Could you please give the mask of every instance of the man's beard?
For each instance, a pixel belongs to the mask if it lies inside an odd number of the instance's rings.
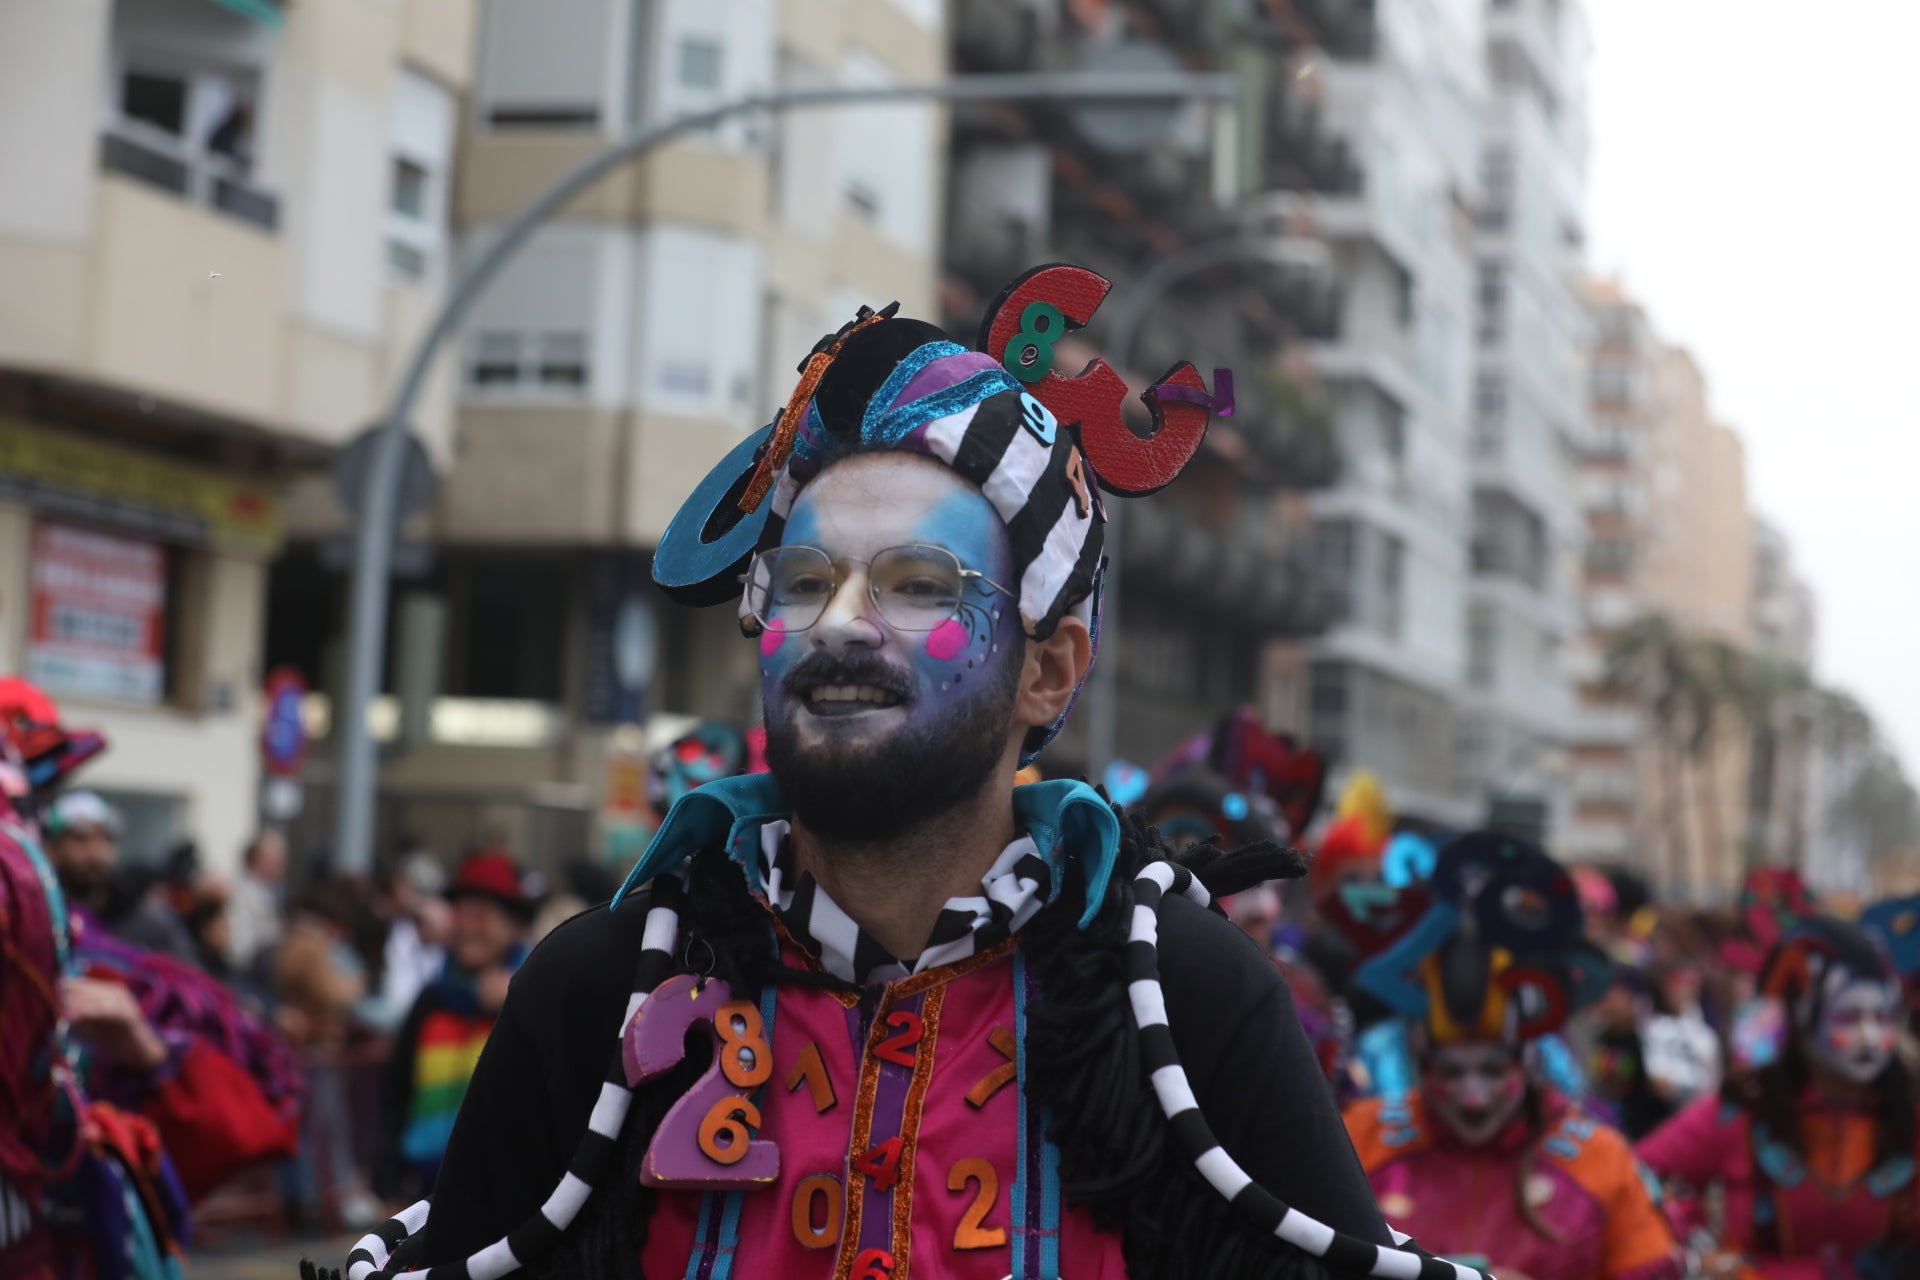
[[[858,844],[884,843],[947,813],[981,792],[1005,754],[1018,687],[1020,648],[1014,645],[984,677],[983,685],[952,701],[946,716],[909,722],[884,738],[855,745],[833,745],[807,751],[798,742],[797,716],[804,714],[805,691],[824,684],[867,684],[902,693],[907,691],[899,673],[878,656],[862,652],[838,656],[816,653],[790,671],[781,684],[788,706],[767,716],[766,762],[799,823],[825,839]]]

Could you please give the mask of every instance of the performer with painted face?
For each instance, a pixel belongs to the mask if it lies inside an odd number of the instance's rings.
[[[1718,1096],[1698,1099],[1639,1145],[1639,1155],[1658,1175],[1712,1196],[1720,1205],[1717,1215],[1699,1218],[1718,1242],[1707,1269],[1712,1274],[1785,1280],[1830,1280],[1833,1276],[1881,1280],[1920,1275],[1920,1190],[1915,1186],[1916,1096],[1912,1071],[1895,1050],[1904,1012],[1898,983],[1883,948],[1863,929],[1832,918],[1812,917],[1791,928],[1765,962],[1759,998],[1735,1019],[1733,1071]]]
[[[1207,904],[1216,893],[1301,870],[1297,858],[1271,847],[1229,860],[1211,849],[1178,867],[1083,782],[1014,783],[1065,718],[1095,654],[1104,516],[1100,492],[1143,494],[1170,482],[1202,441],[1210,400],[1192,366],[1180,365],[1146,395],[1158,431],[1141,439],[1119,420],[1124,384],[1101,362],[1074,376],[1053,368],[1054,341],[1086,321],[1108,286],[1090,272],[1056,265],[1023,276],[994,306],[972,351],[927,324],[868,311],[817,346],[782,417],[726,458],[672,522],[654,561],[655,580],[684,603],[733,602],[760,655],[769,773],[714,780],[679,799],[611,906],[581,915],[548,936],[519,972],[462,1104],[435,1193],[356,1249],[346,1272],[492,1278],[519,1270],[566,1277],[833,1277],[844,1280],[1382,1275],[1456,1277],[1455,1267],[1399,1250],[1379,1215],[1278,974],[1256,946]]]
[[[1623,1136],[1588,1116],[1545,1081],[1534,1045],[1605,984],[1605,960],[1580,938],[1580,905],[1570,878],[1539,849],[1503,837],[1476,832],[1442,849],[1431,886],[1349,886],[1327,908],[1370,956],[1355,973],[1355,985],[1407,1018],[1419,1083],[1403,1095],[1374,1097],[1348,1108],[1349,1129],[1385,1215],[1441,1255],[1486,1267],[1505,1280],[1668,1280],[1681,1274],[1680,1253]]]

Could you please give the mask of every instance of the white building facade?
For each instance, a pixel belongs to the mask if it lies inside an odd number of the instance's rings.
[[[1467,707],[1461,739],[1462,788],[1486,801],[1489,810],[1548,840],[1567,829],[1573,813],[1569,743],[1577,706],[1573,653],[1578,635],[1583,525],[1573,458],[1589,432],[1584,364],[1587,318],[1577,285],[1585,236],[1586,72],[1591,42],[1579,0],[1498,0],[1488,8],[1486,49],[1490,83],[1484,112],[1475,322],[1478,359],[1473,396],[1471,573],[1467,622]]]
[[[1474,270],[1485,91],[1483,14],[1479,0],[1380,0],[1370,41],[1318,59],[1308,74],[1322,78],[1325,129],[1345,142],[1360,175],[1357,192],[1312,196],[1311,222],[1333,249],[1341,301],[1333,335],[1312,347],[1313,369],[1336,403],[1343,475],[1335,489],[1312,496],[1317,562],[1339,599],[1338,622],[1309,648],[1308,729],[1337,761],[1374,770],[1404,815],[1450,826],[1478,822],[1481,805],[1459,789],[1455,758],[1466,665],[1471,480],[1468,459],[1474,353]]]

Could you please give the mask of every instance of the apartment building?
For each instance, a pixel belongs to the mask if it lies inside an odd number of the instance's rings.
[[[906,314],[934,315],[944,114],[933,106],[894,106],[740,118],[671,143],[613,174],[537,232],[472,308],[459,341],[457,445],[438,503],[420,535],[430,550],[415,577],[396,582],[390,689],[375,718],[385,744],[377,822],[381,848],[408,831],[453,849],[496,835],[540,860],[586,853],[614,771],[628,767],[650,723],[657,737],[699,715],[750,723],[758,716],[757,667],[730,611],[672,607],[650,584],[650,554],[682,500],[727,451],[776,415],[795,382],[795,362],[860,306],[900,301]],[[452,211],[456,261],[468,261],[550,183],[623,135],[772,88],[937,80],[945,71],[945,18],[936,0],[486,0],[478,5],[474,84],[461,112]],[[286,558],[285,598],[331,600],[322,624],[275,632],[287,658],[326,683],[342,613],[317,546],[300,546]],[[312,774],[327,791],[326,761]]]
[[[1587,637],[1577,665],[1582,681],[1577,735],[1572,750],[1575,812],[1560,846],[1570,858],[1629,865],[1665,891],[1687,899],[1722,900],[1733,891],[1745,869],[1751,744],[1746,725],[1731,710],[1717,717],[1713,732],[1696,745],[1665,740],[1642,706],[1605,684],[1606,654],[1617,636],[1642,615],[1663,615],[1687,639],[1722,641],[1748,653],[1754,648],[1754,545],[1742,446],[1735,431],[1713,420],[1704,376],[1691,354],[1662,343],[1643,310],[1615,281],[1594,281],[1586,292],[1595,335],[1590,361],[1592,430],[1580,452],[1580,489],[1587,530],[1582,595]]]
[[[1501,0],[1488,10],[1487,57],[1491,83],[1485,109],[1476,291],[1476,369],[1471,440],[1472,520],[1467,638],[1467,695],[1461,730],[1460,786],[1482,798],[1502,825],[1550,841],[1571,821],[1573,801],[1566,750],[1576,708],[1570,648],[1578,635],[1579,550],[1583,533],[1575,492],[1574,451],[1588,433],[1585,388],[1586,312],[1578,290],[1585,237],[1586,67],[1591,51],[1584,10],[1572,0]]]
[[[55,695],[71,723],[104,729],[112,748],[85,776],[126,814],[128,854],[155,858],[176,838],[196,839],[205,865],[230,870],[259,818],[259,727],[269,563],[284,544],[292,516],[284,495],[375,415],[411,342],[438,301],[449,249],[445,212],[457,106],[469,83],[471,12],[467,0],[346,0],[284,5],[271,0],[11,0],[0,8],[0,671],[25,673]],[[452,455],[451,366],[425,400],[415,428],[438,458]]]
[[[1318,566],[1337,599],[1334,625],[1309,645],[1308,729],[1336,760],[1376,771],[1402,815],[1436,824],[1471,826],[1485,817],[1484,798],[1463,789],[1457,763],[1467,659],[1472,493],[1469,440],[1475,356],[1475,283],[1486,89],[1486,25],[1481,3],[1380,0],[1366,8],[1366,23],[1295,73],[1314,88],[1324,129],[1341,142],[1341,180],[1316,183],[1308,194],[1308,216],[1333,253],[1337,302],[1334,319],[1309,346],[1312,369],[1335,403],[1342,464],[1338,484],[1311,497]]]
[[[1092,740],[1107,687],[1098,681],[1049,753],[1050,769],[1098,772],[1112,755],[1146,765],[1229,709],[1253,702],[1272,724],[1305,729],[1302,639],[1325,627],[1336,599],[1314,570],[1311,518],[1302,494],[1331,480],[1337,464],[1331,405],[1314,383],[1304,344],[1332,322],[1331,254],[1307,224],[1303,188],[1350,181],[1350,167],[1299,76],[1325,46],[1367,37],[1361,7],[1316,2],[1246,9],[1157,0],[1135,6],[983,0],[953,6],[949,50],[958,75],[1117,65],[1238,71],[1256,107],[1229,175],[1220,171],[1210,108],[1195,103],[1173,113],[1069,104],[977,104],[954,109],[940,297],[946,327],[970,340],[995,293],[1026,267],[1057,259],[1104,272],[1117,284],[1069,360],[1105,355],[1137,391],[1180,359],[1234,370],[1235,413],[1210,424],[1207,445],[1178,482],[1149,502],[1126,503],[1107,540],[1120,621],[1101,657],[1113,689],[1112,742]],[[1117,314],[1140,303],[1147,307],[1126,352],[1112,348]],[[1171,261],[1165,290],[1141,296],[1145,276]]]

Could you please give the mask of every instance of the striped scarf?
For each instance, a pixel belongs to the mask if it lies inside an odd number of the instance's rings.
[[[799,869],[786,821],[773,819],[760,828],[760,862],[765,898],[792,937],[836,977],[853,984],[881,984],[964,959],[1000,943],[1024,926],[1050,901],[1056,889],[1055,877],[1031,836],[1022,834],[1002,851],[982,879],[980,894],[951,897],[943,906],[924,950],[909,963],[893,956],[832,901],[811,875]]]

